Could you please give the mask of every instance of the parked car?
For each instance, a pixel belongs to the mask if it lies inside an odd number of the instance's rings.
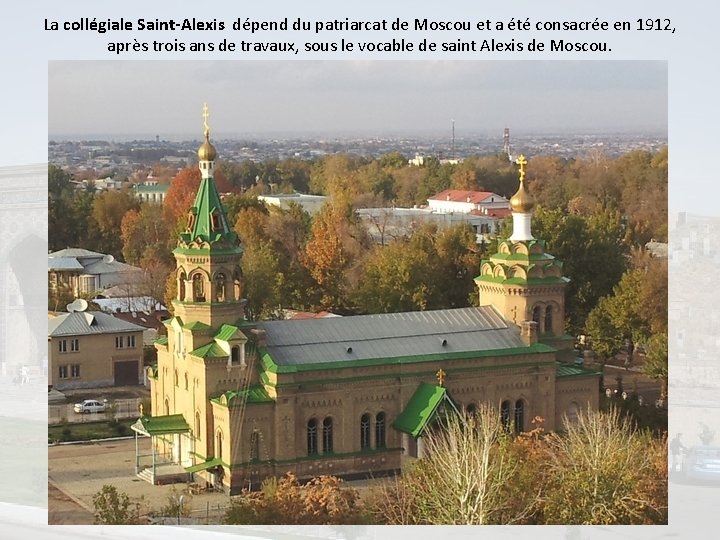
[[[703,480],[720,481],[720,447],[714,446],[694,446],[687,451],[683,461],[683,471],[686,478],[690,480]]]
[[[74,411],[77,413],[95,413],[104,412],[106,409],[106,403],[102,401],[96,400],[85,400],[80,403],[74,403]]]

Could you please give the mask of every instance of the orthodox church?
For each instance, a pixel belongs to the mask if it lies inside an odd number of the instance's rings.
[[[564,292],[568,279],[562,276],[562,263],[544,251],[544,242],[531,236],[533,199],[525,184],[525,158],[519,158],[519,189],[511,200],[513,231],[489,260],[483,261],[477,279],[480,307],[303,320],[251,321],[244,319],[242,248],[228,221],[213,179],[216,150],[210,141],[206,107],[204,141],[198,151],[201,183],[175,250],[177,290],[173,317],[165,322],[167,336],[157,340],[158,364],[150,370],[152,412],[132,426],[137,434],[151,437],[151,457],[137,455],[135,472],[154,483],[181,479],[220,488],[231,494],[260,483],[265,477],[293,472],[301,479],[330,474],[349,478],[397,472],[405,460],[424,455],[423,435],[439,411],[474,411],[481,402],[494,404],[508,429],[529,430],[534,416],[544,417],[546,429],[556,429],[587,406],[598,408],[599,373],[575,364],[571,338],[564,334]]]

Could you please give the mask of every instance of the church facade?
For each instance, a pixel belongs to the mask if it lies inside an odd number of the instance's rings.
[[[546,429],[555,429],[585,407],[598,408],[598,373],[572,363],[572,339],[563,334],[565,279],[561,263],[545,252],[543,242],[531,237],[532,199],[524,183],[524,159],[520,160],[520,188],[512,199],[513,235],[499,245],[498,253],[482,263],[477,281],[481,307],[289,321],[249,321],[243,318],[241,244],[228,222],[212,177],[216,150],[210,142],[206,111],[205,139],[198,152],[201,184],[175,251],[177,290],[172,318],[165,322],[168,336],[157,340],[158,365],[150,371],[152,413],[140,417],[134,429],[153,438],[152,481],[161,481],[157,463],[173,463],[197,482],[212,484],[232,494],[257,485],[266,477],[292,472],[302,479],[320,475],[358,477],[397,472],[407,458],[422,457],[424,431],[440,410],[473,411],[483,402],[495,405],[508,429],[528,430],[535,415],[544,417]]]

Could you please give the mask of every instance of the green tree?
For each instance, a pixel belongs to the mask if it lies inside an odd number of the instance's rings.
[[[137,211],[141,205],[130,191],[112,190],[103,192],[95,196],[93,200],[92,216],[98,228],[102,244],[102,252],[117,255],[122,254],[122,241],[118,233],[121,229],[122,221],[126,213],[132,210]]]
[[[119,492],[115,486],[105,484],[102,489],[93,495],[93,503],[95,518],[95,524],[110,525],[133,524],[138,523],[139,517],[139,503],[133,503],[125,492]]]
[[[245,309],[249,320],[255,320],[277,318],[282,307],[282,286],[284,278],[280,268],[278,259],[270,244],[266,242],[253,242],[245,247],[242,262],[245,297],[247,301]]]
[[[669,375],[668,364],[668,341],[666,332],[652,335],[645,348],[645,358],[642,368],[644,373],[648,376],[660,382],[661,386],[660,398],[664,401],[667,397],[668,379]]]
[[[624,227],[621,217],[617,212],[602,210],[590,216],[569,215],[560,210],[545,210],[541,208],[536,211],[533,217],[533,235],[546,241],[548,252],[563,262],[564,275],[571,278],[566,290],[566,318],[569,331],[578,334],[584,327],[588,315],[602,297],[609,294],[620,279],[627,266],[626,249],[624,242]]]

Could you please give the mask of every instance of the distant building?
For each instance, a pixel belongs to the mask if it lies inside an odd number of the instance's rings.
[[[75,311],[51,318],[48,322],[48,351],[49,363],[48,384],[57,390],[111,386],[134,385],[141,383],[143,376],[143,327],[138,325],[120,320],[106,313],[85,311]]]
[[[455,190],[446,190],[428,198],[428,206],[433,210],[439,212],[452,212],[469,213],[473,212],[486,213],[492,210],[502,210],[509,213],[510,204],[509,200],[500,195],[490,192]]]
[[[147,181],[140,184],[136,184],[133,188],[134,196],[144,202],[155,204],[162,204],[164,201],[170,186],[167,184],[161,184],[155,181]]]
[[[438,212],[428,208],[366,208],[357,210],[357,214],[365,226],[369,234],[377,244],[386,245],[393,240],[411,237],[418,228],[426,224],[433,224],[440,228],[448,227],[466,223],[472,227],[476,235],[476,242],[480,244],[489,242],[495,235],[502,219],[493,215],[453,212]]]
[[[68,248],[48,254],[48,273],[49,285],[51,292],[62,288],[76,297],[94,293],[115,285],[142,281],[144,273],[141,269],[118,261],[111,255],[94,252],[80,248]]]
[[[263,195],[258,196],[258,200],[262,201],[271,206],[276,206],[286,210],[288,209],[291,203],[299,204],[308,214],[313,215],[319,211],[322,206],[326,203],[327,197],[323,196],[303,194],[299,193],[287,194]]]

